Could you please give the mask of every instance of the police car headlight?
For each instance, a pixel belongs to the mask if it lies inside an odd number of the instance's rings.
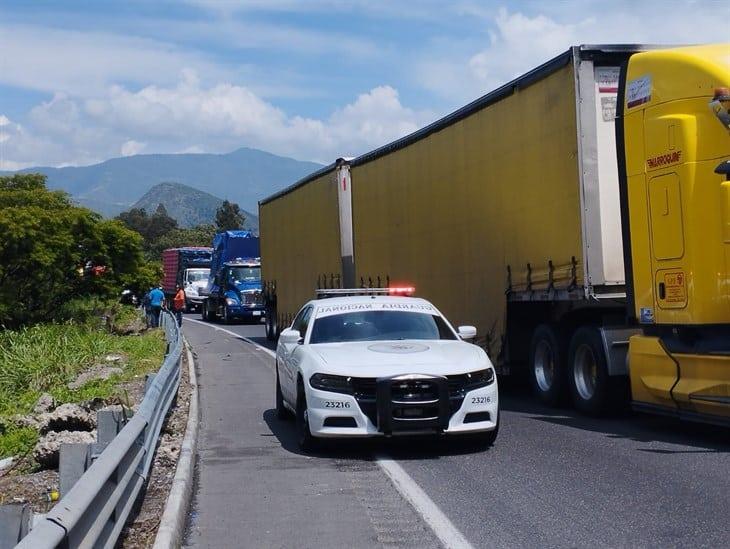
[[[237,305],[237,301],[234,299],[229,297],[227,298],[226,299],[226,303],[228,306],[232,306]]]
[[[348,394],[352,394],[352,387],[351,378],[343,376],[316,373],[310,377],[310,384],[313,388],[326,391]]]
[[[495,377],[493,368],[487,368],[487,369],[471,372],[466,374],[466,389],[470,390],[490,385],[494,381]]]

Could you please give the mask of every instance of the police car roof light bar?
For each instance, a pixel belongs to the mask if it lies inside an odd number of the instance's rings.
[[[348,288],[326,289],[317,289],[316,292],[317,299],[333,297],[358,296],[398,296],[407,297],[412,296],[415,291],[415,287],[390,287],[388,288]]]

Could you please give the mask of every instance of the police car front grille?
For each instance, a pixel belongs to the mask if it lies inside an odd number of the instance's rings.
[[[362,412],[369,418],[373,425],[377,425],[377,413],[376,392],[377,382],[376,378],[358,378],[352,377],[352,382],[354,395]],[[449,400],[450,416],[458,411],[462,405],[468,383],[466,374],[458,375],[447,376],[449,391]],[[432,398],[437,398],[437,396],[430,396],[434,389],[431,389],[431,393],[427,395]],[[393,394],[395,400],[396,393]]]

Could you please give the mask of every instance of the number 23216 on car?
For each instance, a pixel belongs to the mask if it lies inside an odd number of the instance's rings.
[[[349,295],[310,301],[299,311],[290,328],[281,331],[276,354],[276,407],[279,418],[295,416],[299,445],[310,450],[320,438],[381,436],[435,433],[448,435],[469,434],[485,445],[492,445],[497,435],[499,422],[497,382],[492,364],[483,349],[463,340],[475,338],[476,329],[465,325],[456,330],[432,304],[423,299],[385,295]]]

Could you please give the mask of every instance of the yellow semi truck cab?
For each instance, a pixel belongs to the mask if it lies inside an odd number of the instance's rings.
[[[730,420],[730,179],[730,115],[730,44],[647,51],[632,55],[622,70],[617,125],[617,142],[624,145],[619,151],[620,192],[622,205],[624,253],[628,281],[627,306],[643,330],[630,339],[628,363],[634,407],[723,423]]]

